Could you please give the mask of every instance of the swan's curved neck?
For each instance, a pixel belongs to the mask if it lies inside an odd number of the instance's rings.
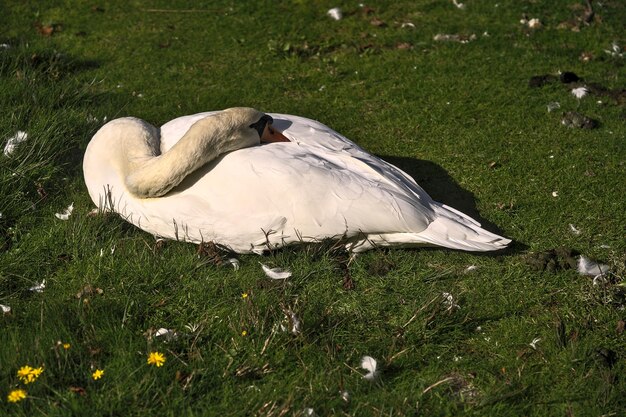
[[[182,181],[189,174],[224,153],[243,148],[260,144],[260,139],[254,130],[246,126],[246,120],[263,114],[252,109],[235,109],[239,112],[227,111],[207,117],[196,122],[173,147],[162,155],[158,155],[158,138],[146,131],[137,137],[126,139],[124,144],[127,160],[124,182],[129,192],[140,198],[149,198],[163,196]],[[240,112],[246,113],[242,119]]]

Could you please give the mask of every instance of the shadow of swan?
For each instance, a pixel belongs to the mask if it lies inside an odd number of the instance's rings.
[[[436,201],[443,203],[464,213],[471,217],[480,223],[482,228],[494,233],[504,236],[496,224],[481,216],[476,206],[475,197],[472,193],[464,189],[440,166],[430,161],[410,157],[406,157],[385,155],[376,155],[389,163],[399,168],[409,175]],[[496,252],[501,254],[526,248],[519,242],[513,241],[507,249]]]

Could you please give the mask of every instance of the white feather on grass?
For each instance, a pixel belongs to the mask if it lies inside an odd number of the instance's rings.
[[[185,325],[185,328],[191,332],[191,333],[195,333],[201,329],[201,325],[197,323],[189,323]]]
[[[453,4],[459,9],[465,9],[465,5],[464,3],[460,3],[456,0],[453,0]]]
[[[327,11],[327,15],[331,17],[333,19],[337,21],[342,19],[343,15],[342,10],[338,7],[334,7],[336,8],[332,8]]]
[[[228,258],[228,263],[229,263],[234,267],[232,268],[236,271],[240,269],[240,265],[239,261],[235,258],[230,258],[229,260]]]
[[[18,145],[28,139],[28,133],[23,131],[17,131],[13,137],[8,138],[4,148],[4,156],[10,156],[14,152]]]
[[[570,223],[569,226],[572,233],[576,235],[580,235],[581,233],[581,231],[574,226],[574,225]]]
[[[344,391],[340,391],[340,395],[343,401],[347,402],[345,403],[349,402],[350,398],[350,395],[348,391],[346,390],[342,390]]]
[[[317,417],[317,415],[314,410],[315,409],[308,407],[310,408],[306,408],[303,410],[303,414],[308,417]]]
[[[291,309],[284,309],[285,316],[285,320],[280,324],[281,331],[286,332],[288,331],[294,335],[300,334],[301,330],[301,322],[295,314]]]
[[[560,108],[560,103],[558,102],[549,102],[547,106],[547,111],[550,112],[554,111],[555,110]]]
[[[538,338],[534,338],[531,343],[528,344],[532,347],[532,348],[536,350],[537,348],[537,344],[540,340],[541,342],[541,338],[537,337]]]
[[[72,213],[74,208],[73,205],[73,201],[63,212],[59,213],[55,213],[55,217],[56,217],[61,220],[65,220],[64,221],[68,220]]]
[[[290,271],[281,269],[279,268],[270,268],[267,266],[263,264],[261,264],[262,268],[266,275],[268,277],[272,279],[279,280],[286,279],[290,277],[292,275]]]
[[[377,365],[377,361],[370,356],[362,356],[361,363],[360,367],[368,372],[362,377],[368,381],[372,381],[377,378],[378,374]]]
[[[155,332],[154,337],[157,338],[162,338],[166,340],[166,341],[170,341],[175,339],[179,336],[178,335],[174,330],[164,328],[160,328]]]
[[[572,89],[571,92],[577,99],[581,99],[586,96],[589,92],[589,90],[585,87],[577,87],[579,88]]]
[[[452,311],[460,308],[453,296],[453,295],[447,292],[443,292],[445,293],[442,293],[443,300],[442,301],[444,305],[445,307],[446,305],[446,311]]]
[[[46,280],[44,279],[43,278],[42,282],[35,285],[29,288],[30,291],[41,293],[45,288],[46,284]]]
[[[7,314],[11,312],[11,307],[1,304],[0,305],[0,309],[2,310],[3,314]]]
[[[582,255],[578,259],[578,269],[579,274],[584,275],[593,276],[594,278],[601,277],[607,274],[609,270],[609,266],[604,264],[597,263]]]

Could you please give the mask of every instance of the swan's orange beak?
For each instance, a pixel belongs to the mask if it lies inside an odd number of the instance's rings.
[[[269,122],[265,128],[261,137],[261,141],[262,143],[285,142],[289,142],[289,139],[280,132],[273,127]]]

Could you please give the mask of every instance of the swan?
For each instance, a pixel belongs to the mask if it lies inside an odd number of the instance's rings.
[[[257,253],[301,242],[316,242],[326,239],[341,239],[349,251],[360,252],[377,247],[398,246],[438,246],[469,251],[490,251],[506,248],[510,240],[482,229],[477,221],[454,209],[435,201],[408,175],[396,167],[366,152],[354,143],[320,122],[298,116],[270,113],[240,107],[179,117],[157,128],[140,119],[129,117],[112,120],[99,129],[87,146],[83,162],[84,178],[90,197],[100,210],[115,212],[131,223],[155,236],[197,243],[211,241],[238,253]]]

